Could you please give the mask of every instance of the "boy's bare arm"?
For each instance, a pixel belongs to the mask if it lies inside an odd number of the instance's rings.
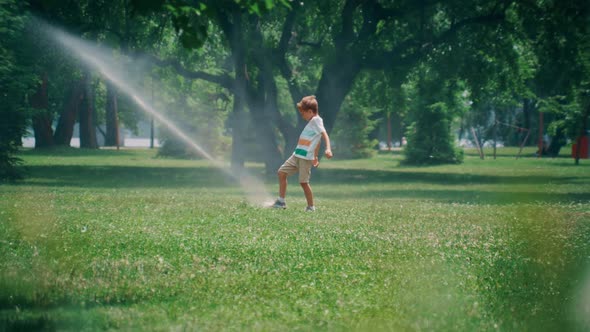
[[[314,157],[317,158],[318,158],[320,147],[321,144],[318,144],[315,149],[314,152]]]
[[[331,150],[331,146],[329,137],[326,131],[322,132],[322,138],[324,139],[326,146],[325,152],[325,156],[329,159],[333,157],[333,154]],[[319,149],[319,145],[318,143],[318,147]],[[317,151],[316,154],[317,156]]]
[[[318,144],[315,149],[314,152],[314,158],[312,166],[317,167],[319,166],[319,161],[318,156],[320,148],[320,144]]]

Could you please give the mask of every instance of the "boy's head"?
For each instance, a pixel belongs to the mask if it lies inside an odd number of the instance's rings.
[[[311,95],[313,96],[309,96],[303,97],[299,103],[297,103],[297,107],[299,111],[300,112],[304,112],[308,110],[312,111],[313,115],[318,113],[318,103],[315,96]]]

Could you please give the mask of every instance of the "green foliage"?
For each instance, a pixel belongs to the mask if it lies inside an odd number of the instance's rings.
[[[590,110],[588,98],[590,86],[588,78],[590,74],[590,27],[588,23],[590,19],[590,3],[583,1],[539,1],[529,5],[520,4],[515,7],[519,9],[522,27],[523,31],[531,41],[530,46],[536,57],[537,66],[530,84],[536,96],[536,101],[539,107],[539,111],[548,114],[550,119],[546,131],[552,135],[552,139],[564,145],[566,138],[574,140],[589,127],[588,121]]]
[[[21,178],[22,174],[20,170],[17,166],[23,161],[15,155],[21,145],[21,138],[26,134],[27,114],[24,109],[13,109],[2,107],[0,112],[0,116],[2,119],[2,125],[0,125],[0,182],[8,180],[15,180]]]
[[[583,1],[506,1],[495,3],[483,0],[470,1],[420,2],[340,1],[292,2],[285,0],[227,0],[221,1],[155,0],[79,1],[38,0],[25,3],[36,14],[86,39],[109,45],[122,54],[136,50],[174,61],[191,73],[202,72],[213,75],[228,75],[228,81],[237,76],[232,57],[243,57],[246,82],[250,100],[254,94],[269,105],[269,109],[286,116],[279,120],[275,113],[268,117],[275,129],[287,136],[289,125],[294,126],[293,100],[298,100],[301,95],[327,91],[322,113],[331,123],[342,122],[342,130],[337,123],[333,137],[352,147],[354,157],[371,155],[376,122],[397,111],[397,106],[404,103],[401,122],[406,123],[432,115],[431,123],[441,119],[451,127],[464,108],[455,94],[466,92],[473,105],[464,122],[490,134],[494,119],[514,119],[520,110],[514,101],[542,98],[543,111],[552,112],[550,133],[566,132],[568,137],[575,137],[575,124],[584,122],[584,94],[587,90],[588,64],[588,21],[589,5]],[[41,47],[28,55],[40,55],[34,71],[19,63],[10,69],[1,64],[3,77],[22,77],[24,82],[10,98],[19,102],[3,104],[23,106],[36,75],[47,72],[49,76],[49,111],[56,116],[62,108],[67,83],[80,75],[74,65],[58,63],[50,48],[39,43]],[[393,100],[404,93],[398,86],[415,84],[412,73],[424,65],[436,79],[415,98],[400,104]],[[8,36],[19,23],[10,21],[11,16],[19,20],[26,7],[15,1],[4,1],[2,15]],[[205,123],[200,113],[183,110],[178,116],[190,132],[201,132]],[[131,129],[138,116],[122,102],[120,117]],[[223,128],[226,113],[213,121],[213,140],[224,139]],[[192,109],[179,101],[183,96],[169,94],[163,102],[175,109]],[[286,79],[277,85],[276,98],[263,89],[276,83],[274,76],[280,72]],[[419,159],[430,160],[431,154],[429,148],[410,146],[414,153],[426,153]],[[164,78],[170,88],[177,88],[178,72]],[[558,106],[547,108],[544,103],[557,96],[565,96]],[[287,17],[295,16],[291,31],[282,31]],[[414,130],[427,130],[426,136],[431,135],[429,127],[415,122]],[[97,105],[102,109],[104,94],[100,85]],[[238,35],[226,26],[240,22]],[[210,148],[224,155],[225,148],[218,148],[211,141]],[[268,65],[270,74],[262,80],[263,65]],[[181,90],[191,95],[201,88]],[[282,47],[288,50],[283,59],[278,49]],[[277,45],[282,36],[288,36],[285,44]],[[193,99],[209,105],[200,95]],[[432,106],[445,114],[435,115]],[[451,154],[448,146],[438,150]],[[209,85],[205,94],[215,94]],[[253,37],[259,29],[262,39]],[[13,47],[2,47],[11,54]],[[17,39],[9,36],[3,43]],[[239,45],[227,46],[240,39]],[[499,133],[506,137],[510,131]],[[10,121],[21,121],[7,116]]]
[[[29,114],[29,109],[27,103],[27,94],[35,82],[35,77],[31,72],[31,65],[28,61],[30,57],[22,52],[22,40],[26,37],[25,27],[28,17],[22,14],[22,3],[13,0],[0,2],[0,50],[0,182],[18,179],[22,175],[17,166],[21,160],[15,154],[22,144],[21,139],[25,135]]]
[[[192,49],[197,49],[203,46],[208,37],[208,29],[211,19],[215,17],[217,11],[235,8],[238,10],[246,10],[252,14],[261,15],[267,11],[272,9],[278,3],[286,7],[290,8],[288,0],[248,0],[226,1],[198,1],[194,2],[183,0],[132,0],[131,4],[135,11],[142,14],[149,14],[155,12],[164,12],[170,15],[174,27],[178,36],[180,42],[185,48]]]
[[[419,110],[414,114],[415,122],[409,127],[407,137],[408,143],[404,151],[405,157],[404,163],[414,165],[427,165],[451,163],[461,163],[463,160],[463,151],[453,146],[455,139],[451,132],[451,116],[446,104],[440,102],[427,106],[423,110]]]
[[[345,159],[350,158],[355,159],[372,157],[376,152],[377,140],[369,138],[369,134],[375,129],[376,121],[370,119],[375,110],[374,108],[361,106],[356,102],[351,100],[341,111],[337,120],[335,127],[331,136],[331,140],[333,140],[333,148],[334,154],[341,158]]]
[[[559,95],[566,95],[572,87],[577,86],[579,82],[588,77],[587,67],[588,57],[590,5],[584,1],[567,1],[538,1],[532,5],[516,5],[520,10],[523,30],[530,39],[539,65],[535,74],[535,92],[539,97],[544,98]]]
[[[563,131],[566,137],[572,140],[578,138],[584,125],[583,121],[588,121],[588,119],[584,117],[590,105],[584,98],[578,94],[578,98],[574,97],[570,99],[563,96],[556,96],[540,100],[539,111],[556,115],[558,120],[551,122],[548,128],[549,133],[554,135],[559,131]]]
[[[393,93],[393,89],[381,75],[374,75],[364,74],[359,76],[353,88],[345,100],[337,119],[331,137],[334,142],[333,152],[340,158],[352,158],[352,159],[372,157],[376,152],[378,141],[372,137],[383,113],[391,109],[393,103],[390,97]]]
[[[172,21],[179,37],[180,43],[185,47],[191,49],[201,47],[207,38],[208,19],[200,16],[200,11],[188,6],[183,6],[178,8],[171,6],[167,6],[167,7],[172,15]]]
[[[466,107],[465,91],[462,85],[452,80],[446,80],[436,68],[424,64],[409,77],[409,83],[404,85],[408,99],[409,107],[413,110],[410,116],[412,122],[407,132],[407,145],[404,150],[405,158],[404,163],[412,165],[451,164],[463,162],[462,150],[455,148],[455,136],[452,130],[453,119],[464,112]]]
[[[185,133],[209,154],[217,158],[226,156],[230,149],[229,138],[225,134],[225,122],[228,116],[229,101],[223,91],[205,82],[186,80],[166,70],[160,70],[162,80],[158,84],[157,98],[159,106],[167,111],[166,116],[179,126],[183,133]],[[162,126],[160,130],[160,137],[162,144],[158,154],[161,156],[174,157],[201,158],[198,152],[189,144],[180,139],[175,132]]]
[[[560,128],[565,131],[568,138],[575,140],[584,130],[588,130],[590,117],[590,37],[587,35],[590,30],[586,25],[586,33],[577,40],[574,59],[576,66],[576,74],[575,78],[568,78],[574,81],[569,85],[561,86],[563,90],[568,92],[565,97],[557,96],[547,99],[543,106],[549,106],[549,111],[560,115],[558,122],[552,129],[555,130]],[[590,8],[586,8],[587,17],[590,19]]]
[[[566,138],[575,141],[582,135],[588,135],[588,130],[590,127],[590,78],[590,38],[585,37],[578,39],[574,56],[576,73],[572,76],[563,79],[567,81],[554,86],[555,90],[552,92],[557,93],[561,90],[564,94],[558,94],[546,97],[539,100],[539,111],[552,115],[554,119],[548,126],[547,131],[552,135],[554,140],[559,140],[560,147],[564,145]],[[587,12],[590,18],[590,7]],[[539,79],[543,77],[541,73]]]

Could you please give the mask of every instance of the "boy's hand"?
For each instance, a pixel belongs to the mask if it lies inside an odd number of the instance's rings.
[[[326,149],[325,152],[325,156],[329,159],[331,159],[333,156],[332,151],[330,149]]]
[[[318,167],[319,165],[319,160],[317,156],[315,156],[313,161],[312,163],[313,167]]]

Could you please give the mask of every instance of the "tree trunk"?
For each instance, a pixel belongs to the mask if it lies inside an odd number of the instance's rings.
[[[260,68],[263,73],[258,79],[258,83],[261,88],[256,90],[256,94],[249,99],[249,105],[250,111],[257,134],[258,143],[261,148],[262,158],[265,164],[265,173],[270,174],[275,172],[281,164],[283,157],[279,148],[277,135],[274,130],[277,124],[276,115],[278,112],[276,85],[272,76],[272,70],[266,71],[271,68]]]
[[[531,128],[531,115],[534,108],[532,100],[524,98],[523,103],[523,127],[530,130]],[[528,136],[528,131],[527,134]]]
[[[274,174],[283,161],[283,156],[279,148],[278,139],[275,129],[281,127],[280,113],[278,107],[278,91],[273,69],[273,52],[264,46],[262,33],[260,30],[260,25],[254,19],[251,39],[254,43],[253,47],[254,57],[254,63],[258,68],[258,75],[256,75],[256,82],[249,81],[250,98],[248,99],[250,112],[257,135],[259,145],[262,149],[262,159],[265,164],[265,170],[267,174]]]
[[[85,72],[83,80],[83,97],[82,106],[80,112],[80,148],[98,149],[96,130],[94,123],[94,115],[95,111],[94,98],[94,90],[91,81],[91,76],[89,72]]]
[[[246,122],[245,105],[245,92],[239,92],[234,95],[234,101],[231,125],[232,127],[232,145],[231,168],[235,170],[240,170],[244,168],[245,162],[246,152],[245,137],[247,120]],[[238,83],[240,86],[242,83]]]
[[[236,171],[242,170],[245,163],[245,146],[244,142],[245,134],[245,121],[246,87],[247,83],[245,55],[245,48],[242,33],[242,15],[238,9],[231,12],[218,12],[217,19],[228,40],[231,51],[231,59],[233,64],[235,75],[231,89],[234,97],[232,114],[230,116],[230,124],[232,132],[232,141],[231,168]]]
[[[106,109],[106,129],[105,146],[116,146],[118,147],[120,143],[119,138],[118,113],[117,90],[111,83],[107,82]]]
[[[566,143],[566,136],[564,131],[562,128],[558,128],[555,134],[551,136],[551,142],[547,148],[547,152],[549,156],[553,157],[557,157],[558,156],[561,149]]]
[[[72,83],[64,104],[64,108],[60,116],[54,136],[55,144],[60,145],[69,146],[72,138],[75,124],[78,117],[79,111],[83,96],[82,81],[77,81]]]
[[[52,123],[52,118],[49,114],[44,113],[40,114],[36,114],[33,118],[33,122],[32,123],[34,132],[35,140],[35,148],[44,148],[51,147],[55,145],[53,139],[51,123]]]
[[[32,108],[37,110],[32,119],[32,125],[34,130],[35,142],[35,148],[42,148],[54,146],[53,133],[52,126],[53,118],[48,110],[47,74],[42,74],[42,81],[35,94],[32,96],[31,103]]]
[[[245,162],[245,146],[244,142],[245,134],[245,122],[244,97],[236,94],[234,96],[234,103],[231,117],[232,139],[231,168],[235,170],[239,170],[243,169]]]
[[[337,115],[347,94],[350,90],[355,79],[361,68],[351,57],[345,56],[341,56],[338,61],[325,66],[317,90],[316,94],[319,106],[319,115],[323,118],[325,127],[327,132],[331,132],[334,126]]]
[[[283,160],[282,155],[278,147],[276,135],[274,131],[274,123],[269,119],[271,110],[270,109],[269,100],[259,99],[257,101],[253,101],[250,106],[251,114],[257,135],[256,134],[257,141],[261,149],[261,161],[263,161],[265,165],[265,172],[268,174],[274,174],[281,164]],[[279,112],[275,108],[274,112]]]

